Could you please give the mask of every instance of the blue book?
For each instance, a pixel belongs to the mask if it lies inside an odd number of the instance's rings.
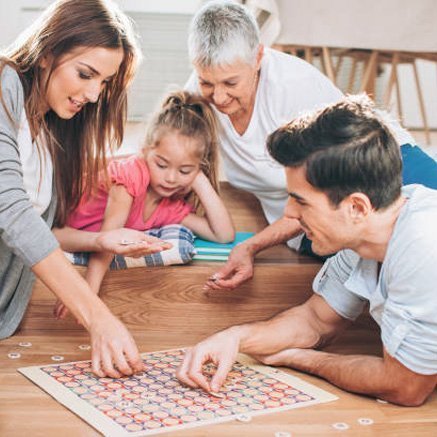
[[[255,235],[254,233],[250,232],[237,232],[235,240],[231,243],[222,244],[209,241],[201,239],[196,237],[194,244],[197,254],[193,258],[194,260],[217,261],[226,261],[233,247]]]

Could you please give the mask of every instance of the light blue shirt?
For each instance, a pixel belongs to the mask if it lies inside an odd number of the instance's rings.
[[[362,258],[351,250],[343,250],[326,262],[314,280],[313,288],[316,293],[322,296],[333,309],[342,317],[353,320],[363,311],[365,304],[369,301],[369,311],[380,327],[383,344],[388,353],[406,367],[417,373],[427,375],[437,374],[437,191],[418,185],[411,185],[403,188],[403,194],[408,200],[402,208],[395,225],[379,275],[376,261]]]

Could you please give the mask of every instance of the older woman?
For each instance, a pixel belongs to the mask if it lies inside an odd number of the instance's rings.
[[[264,47],[260,44],[258,27],[254,17],[241,5],[229,1],[209,2],[197,12],[192,21],[188,39],[189,56],[194,67],[194,71],[186,86],[190,91],[198,91],[213,104],[221,127],[221,149],[226,175],[230,183],[236,187],[253,193],[259,200],[270,225],[257,235],[234,248],[227,263],[206,284],[207,289],[234,288],[253,275],[253,257],[258,251],[287,240],[290,247],[304,253],[311,253],[311,243],[303,237],[299,222],[282,217],[288,196],[283,169],[269,157],[265,145],[267,136],[279,127],[302,113],[339,100],[343,95],[324,75],[311,65],[298,58]],[[395,122],[392,127],[399,143],[408,145],[414,142],[411,136]],[[437,184],[437,164],[421,151],[420,156],[435,174],[427,185]],[[409,179],[408,183],[423,181]]]

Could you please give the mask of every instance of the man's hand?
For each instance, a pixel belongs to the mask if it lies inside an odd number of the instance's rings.
[[[222,331],[208,338],[186,352],[184,359],[176,374],[179,380],[183,383],[194,388],[200,387],[207,392],[218,392],[223,384],[236,359],[239,349],[240,340],[239,327],[235,326],[224,331]],[[203,365],[210,362],[216,365],[217,369],[215,374],[209,382],[207,378],[203,373]]]
[[[113,378],[118,378],[124,375],[130,375],[144,370],[144,365],[140,356],[136,345],[132,337],[123,324],[114,316],[108,311],[103,315],[97,315],[93,317],[93,321],[89,328],[91,337],[92,353],[92,368],[94,373],[100,377],[109,376]]]
[[[254,254],[247,244],[242,243],[234,247],[230,254],[227,263],[208,279],[204,286],[204,290],[211,290],[234,289],[253,277],[254,267]]]
[[[140,231],[124,228],[100,232],[96,239],[96,243],[99,249],[99,251],[112,253],[137,258],[169,249],[173,246],[169,243],[154,237],[146,235]]]

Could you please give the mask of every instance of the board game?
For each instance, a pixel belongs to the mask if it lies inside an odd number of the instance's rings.
[[[77,415],[106,436],[145,436],[232,420],[249,421],[252,416],[297,408],[335,400],[337,397],[329,393],[277,369],[260,365],[250,357],[240,354],[223,387],[217,396],[181,385],[176,378],[175,373],[184,355],[184,349],[179,349],[141,354],[145,365],[145,371],[135,375],[118,379],[97,377],[92,373],[90,361],[84,361],[19,368],[20,372]],[[211,364],[207,364],[204,370],[212,376],[216,368]]]

